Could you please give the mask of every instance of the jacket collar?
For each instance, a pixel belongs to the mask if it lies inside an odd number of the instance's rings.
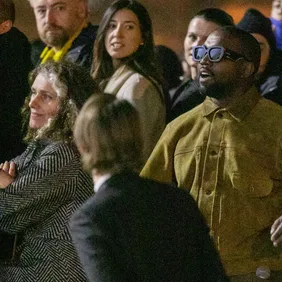
[[[203,103],[203,117],[207,117],[213,113],[220,110],[229,112],[232,117],[238,121],[241,121],[246,116],[247,116],[261,98],[261,97],[255,86],[253,86],[243,95],[234,100],[226,107],[225,108],[221,108],[216,104],[213,101],[210,97],[206,97],[205,101]]]
[[[120,89],[128,79],[131,76],[136,73],[136,72],[131,69],[125,65],[122,65],[117,69],[108,82],[104,90],[105,93],[116,94],[117,94]]]

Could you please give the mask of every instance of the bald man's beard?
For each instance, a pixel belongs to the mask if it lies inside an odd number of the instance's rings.
[[[50,25],[48,25],[40,35],[41,40],[47,45],[51,47],[54,47],[58,49],[61,49],[69,39],[69,36],[67,32],[62,28],[58,26]]]

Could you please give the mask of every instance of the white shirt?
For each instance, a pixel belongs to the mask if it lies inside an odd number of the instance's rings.
[[[105,182],[113,175],[110,173],[106,173],[108,174],[105,174],[101,176],[99,176],[98,180],[95,182],[94,187],[94,192],[97,193],[97,192],[104,182]]]

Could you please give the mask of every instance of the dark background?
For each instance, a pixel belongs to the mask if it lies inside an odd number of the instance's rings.
[[[182,47],[188,24],[195,13],[202,9],[210,7],[214,7],[223,9],[232,15],[236,23],[240,20],[247,8],[256,8],[263,12],[265,16],[270,16],[272,0],[217,0],[139,0],[148,10],[151,16],[153,23],[154,36],[156,44],[161,44],[166,45],[171,48],[179,54],[182,54]],[[29,40],[37,39],[37,32],[33,12],[28,1],[29,0],[14,0],[16,7],[16,20],[15,25],[28,36]],[[90,18],[92,22],[98,24],[105,10],[112,1],[104,0],[89,0],[91,11],[91,16]]]

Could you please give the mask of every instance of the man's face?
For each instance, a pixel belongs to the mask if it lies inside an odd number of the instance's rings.
[[[272,3],[271,17],[277,20],[278,20],[282,21],[282,0],[274,0]]]
[[[60,49],[68,40],[79,28],[83,22],[86,18],[87,12],[87,8],[86,4],[84,0],[30,0],[30,3],[34,11],[37,27],[38,32],[42,41],[49,46],[53,47],[56,49]]]
[[[196,66],[196,64],[192,59],[192,47],[195,46],[199,45],[203,45],[207,38],[209,34],[219,27],[218,25],[210,21],[207,21],[201,18],[196,17],[192,19],[188,27],[187,34],[184,41],[184,51],[185,59],[190,67],[192,66]]]
[[[221,99],[227,97],[228,95],[232,95],[234,88],[240,85],[241,77],[241,60],[233,61],[225,57],[224,57],[218,62],[211,62],[207,55],[198,63],[199,83],[201,93],[207,96],[212,97],[217,99]],[[221,31],[215,31],[209,35],[204,45],[208,48],[212,46],[221,46],[225,48],[235,52],[241,55],[240,45],[238,41],[225,37]]]

